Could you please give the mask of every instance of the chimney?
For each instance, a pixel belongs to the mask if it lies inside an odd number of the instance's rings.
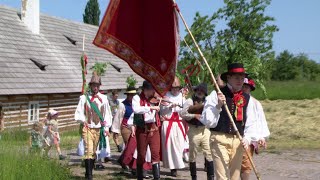
[[[21,0],[21,19],[28,28],[35,34],[39,34],[40,32],[40,19],[39,4],[39,0]]]

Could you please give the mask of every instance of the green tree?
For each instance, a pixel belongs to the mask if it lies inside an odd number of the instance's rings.
[[[196,40],[202,44],[201,47],[209,63],[212,70],[216,73],[220,73],[226,70],[227,64],[234,62],[243,62],[247,70],[256,81],[259,86],[266,92],[263,85],[263,80],[267,78],[267,72],[271,63],[266,63],[274,60],[274,53],[272,50],[272,38],[274,32],[278,31],[277,26],[271,24],[274,20],[274,18],[264,14],[265,10],[271,2],[270,0],[224,0],[225,6],[221,8],[210,17],[198,17],[197,14],[191,27],[192,33],[196,34]],[[185,63],[189,60],[185,58],[192,58],[186,55],[186,48],[184,43],[182,43],[181,53],[182,55],[180,63]],[[226,27],[219,30],[215,30],[217,22],[225,23]],[[184,38],[191,43],[191,39],[188,35]],[[203,78],[207,83],[209,78]],[[194,45],[192,48],[195,51]]]
[[[278,55],[275,60],[274,65],[272,72],[271,79],[274,80],[284,81],[289,80],[310,80],[315,81],[320,74],[320,65],[318,64],[314,61],[310,59],[309,59],[307,55],[302,53],[296,56],[295,56],[287,50],[285,50]]]
[[[83,22],[85,23],[94,25],[99,26],[100,11],[99,6],[98,0],[89,0],[86,5],[85,11],[83,15]]]

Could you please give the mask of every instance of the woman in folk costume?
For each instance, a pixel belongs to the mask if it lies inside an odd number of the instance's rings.
[[[166,95],[167,100],[172,103],[168,106],[161,106],[160,114],[163,122],[162,125],[161,138],[162,152],[162,156],[163,166],[166,168],[170,168],[172,176],[177,177],[177,169],[181,169],[185,167],[183,160],[183,153],[185,148],[186,134],[185,129],[183,125],[182,120],[178,113],[182,108],[183,102],[184,104],[185,99],[180,91],[181,88],[179,79],[176,76],[175,78],[170,91]]]
[[[91,80],[89,84],[91,91],[80,96],[80,100],[75,113],[75,120],[83,124],[82,137],[84,141],[85,147],[85,153],[84,157],[85,165],[85,179],[92,179],[92,170],[94,166],[94,161],[96,157],[96,151],[99,143],[100,149],[106,148],[110,145],[106,141],[108,135],[109,137],[109,129],[111,125],[112,117],[110,108],[108,100],[108,97],[100,93],[99,91],[101,84],[101,79],[94,70]]]
[[[258,154],[258,150],[259,146],[261,146],[266,149],[266,140],[270,135],[270,133],[262,106],[260,102],[251,95],[251,92],[255,90],[256,86],[254,80],[250,78],[246,78],[244,79],[243,92],[244,92],[250,95],[252,101],[253,101],[255,113],[257,121],[258,130],[257,131],[258,138],[257,140],[259,141],[253,141],[249,147],[249,150],[252,157],[254,153]],[[249,180],[250,174],[252,167],[246,153],[244,153],[243,156],[242,164],[241,169],[241,180]]]
[[[125,100],[120,103],[118,108],[114,116],[111,129],[112,132],[120,134],[121,132],[121,135],[124,141],[125,146],[126,145],[131,134],[131,129],[128,125],[128,120],[133,112],[132,106],[132,102],[133,96],[137,94],[137,92],[135,86],[137,82],[135,78],[133,76],[129,76],[126,81],[127,85],[127,89],[125,93],[123,93],[127,96]]]

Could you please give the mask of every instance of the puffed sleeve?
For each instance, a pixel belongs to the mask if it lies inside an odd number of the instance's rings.
[[[85,96],[81,95],[83,96],[80,96],[80,99],[77,107],[75,113],[75,117],[74,115],[75,120],[81,123],[82,123],[86,120],[85,115],[85,111],[84,107],[86,99],[85,100]]]
[[[106,101],[103,101],[106,107],[105,110],[104,116],[105,126],[105,130],[107,130],[108,131],[112,124],[112,115],[111,110],[107,96],[105,96],[104,100]]]
[[[140,104],[140,97],[137,95],[136,94],[133,98],[132,103],[132,107],[135,114],[144,114],[150,112],[150,107],[142,106]]]
[[[179,113],[179,114],[181,117],[183,119],[188,121],[194,118],[196,116],[193,114],[188,113],[188,111],[189,107],[193,105],[193,100],[190,98],[184,102],[182,110]]]
[[[251,142],[252,141],[257,141],[259,138],[257,132],[258,128],[257,121],[257,115],[255,112],[253,99],[251,98],[250,98],[248,103],[246,115],[247,117],[245,126],[244,131],[244,136],[243,138],[247,140],[250,144]]]
[[[202,114],[201,119],[200,117],[200,122],[209,128],[214,128],[217,126],[220,116],[221,108],[217,109],[218,101],[218,99],[216,91],[212,91],[210,95],[208,96],[207,96],[206,100]]]

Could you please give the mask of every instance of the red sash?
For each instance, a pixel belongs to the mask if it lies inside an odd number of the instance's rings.
[[[176,122],[178,123],[178,126],[181,131],[183,135],[185,140],[186,140],[186,134],[184,130],[183,129],[183,125],[181,120],[179,120],[179,116],[177,112],[173,112],[171,117],[170,119],[166,118],[165,117],[165,121],[169,121],[169,124],[167,128],[166,137],[165,145],[167,146],[168,139],[170,134],[173,123]]]

